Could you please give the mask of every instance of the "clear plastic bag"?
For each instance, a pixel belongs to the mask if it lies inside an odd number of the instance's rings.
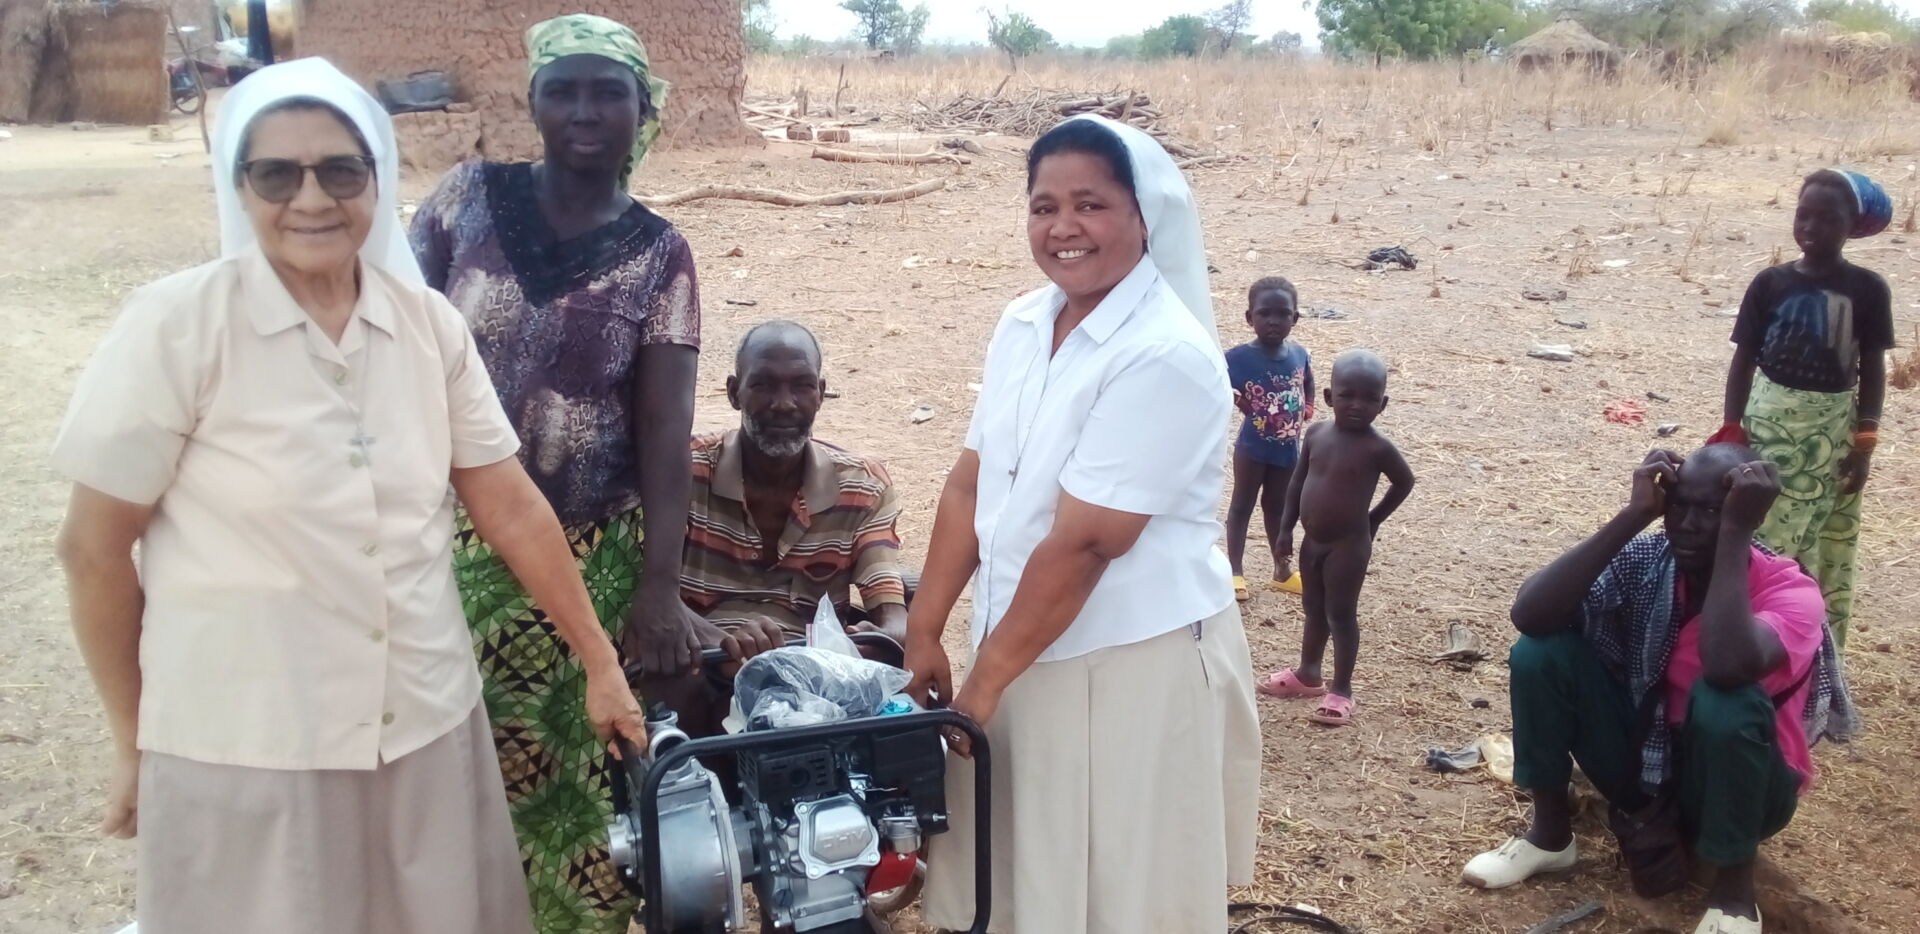
[[[779,648],[754,657],[744,664],[733,681],[739,709],[745,712],[747,730],[787,728],[877,715],[910,680],[909,672],[880,663],[812,647]]]
[[[844,656],[856,658],[862,657],[857,647],[848,635],[831,601],[824,598],[817,603],[814,618],[808,629],[807,646]]]

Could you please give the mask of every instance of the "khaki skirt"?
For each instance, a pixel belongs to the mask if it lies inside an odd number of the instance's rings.
[[[273,770],[211,764],[150,752],[142,757],[139,793],[139,865],[137,901],[140,934],[254,934],[531,934],[525,878],[506,808],[504,789],[485,710],[478,706],[465,723],[424,747],[372,770]]]
[[[995,934],[1214,934],[1227,928],[1227,886],[1251,881],[1258,810],[1260,738],[1247,645],[1237,606],[1201,623],[1199,639],[1190,625],[1142,642],[1033,666],[1008,687],[987,732],[992,746],[992,913],[989,930]],[[926,920],[937,927],[959,931],[972,925],[974,895],[973,764],[956,758],[949,760],[947,787],[952,830],[931,839],[924,907]]]

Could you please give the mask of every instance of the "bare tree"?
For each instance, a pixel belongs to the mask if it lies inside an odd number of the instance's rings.
[[[1209,12],[1206,17],[1207,26],[1214,35],[1214,40],[1222,52],[1230,51],[1243,35],[1252,22],[1251,0],[1229,0],[1226,4]]]

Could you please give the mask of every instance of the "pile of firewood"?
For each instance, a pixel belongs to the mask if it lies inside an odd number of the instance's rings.
[[[1200,150],[1173,136],[1160,125],[1165,117],[1146,94],[1122,92],[1089,94],[1082,92],[1034,91],[1017,97],[962,95],[941,106],[917,102],[904,116],[915,129],[926,131],[982,131],[1029,137],[1040,136],[1063,120],[1083,114],[1097,114],[1132,125],[1154,137],[1174,157],[1191,158],[1200,155]]]

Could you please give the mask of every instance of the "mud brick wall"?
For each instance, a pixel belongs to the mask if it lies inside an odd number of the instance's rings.
[[[528,84],[523,36],[528,26],[559,14],[582,12],[603,15],[634,27],[646,44],[655,70],[672,84],[660,144],[670,147],[762,145],[763,141],[738,115],[745,82],[744,44],[738,0],[438,0],[431,2],[396,2],[392,0],[306,0],[300,24],[301,53],[324,56],[371,89],[376,82],[427,70],[444,70],[455,79],[460,100],[473,103],[479,126],[477,154],[493,160],[533,158],[539,150],[526,107]],[[472,120],[412,121],[402,132],[402,145],[421,151],[417,161],[438,163],[470,144]],[[431,134],[442,131],[459,138],[437,139]]]

